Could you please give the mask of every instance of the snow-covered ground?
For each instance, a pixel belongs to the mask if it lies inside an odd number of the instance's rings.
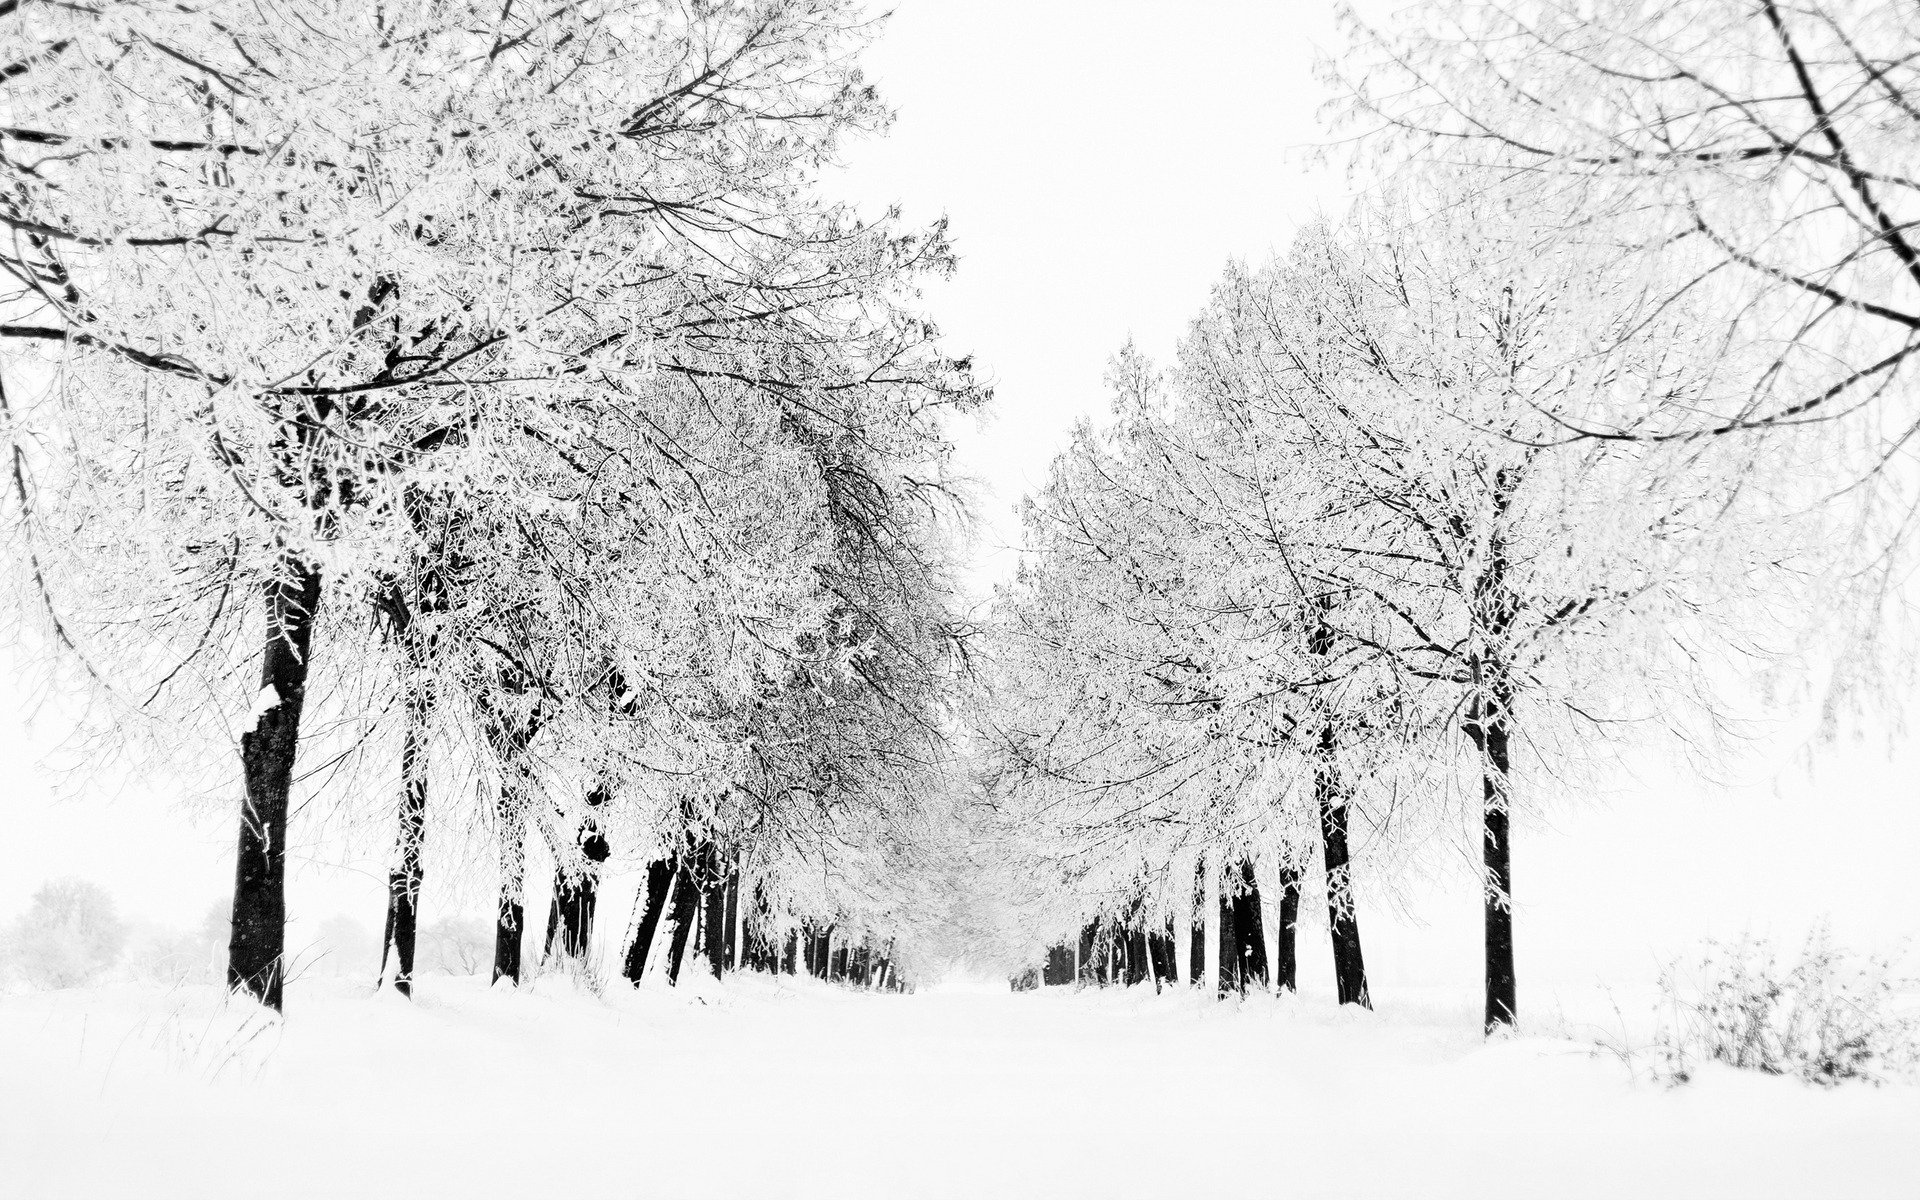
[[[1051,990],[1036,995],[943,988],[912,996],[857,994],[807,981],[730,980],[726,987],[591,994],[556,978],[517,992],[488,992],[475,980],[427,978],[416,1004],[323,981],[293,988],[284,1023],[204,990],[108,988],[0,1000],[0,1195],[27,1197],[741,1197],[1275,1196],[1304,1197],[1886,1197],[1920,1195],[1920,1087],[1850,1087],[1825,1091],[1789,1081],[1714,1070],[1680,1090],[1631,1080],[1619,1062],[1576,1041],[1535,1037],[1483,1046],[1469,1005],[1384,1001],[1381,1013],[1335,1012],[1323,997],[1208,1005],[1192,995]]]

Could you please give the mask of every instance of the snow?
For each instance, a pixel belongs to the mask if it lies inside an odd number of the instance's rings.
[[[343,983],[296,981],[284,1022],[206,989],[106,988],[0,999],[0,1192],[25,1197],[491,1196],[750,1197],[1286,1196],[1295,1197],[1911,1197],[1920,1169],[1920,1087],[1818,1089],[1783,1079],[1716,1070],[1679,1090],[1634,1080],[1617,1060],[1578,1041],[1535,1036],[1483,1044],[1468,998],[1384,997],[1382,1012],[1337,1011],[1324,995],[1210,1004],[1193,994],[946,987],[911,996],[859,994],[809,981],[753,979],[596,995],[561,977],[489,992],[478,979],[425,978],[415,1003]]]
[[[280,698],[276,688],[270,684],[262,687],[256,695],[250,713],[250,721],[256,729],[259,725],[260,721],[280,703]]]

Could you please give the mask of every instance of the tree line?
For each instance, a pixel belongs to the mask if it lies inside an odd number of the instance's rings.
[[[1518,1020],[1515,817],[1542,812],[1620,747],[1655,730],[1685,739],[1719,719],[1726,678],[1816,647],[1838,661],[1833,692],[1897,676],[1912,494],[1911,368],[1920,268],[1909,241],[1920,206],[1912,23],[1877,4],[1697,0],[1650,14],[1635,5],[1425,4],[1383,29],[1348,14],[1349,49],[1326,66],[1360,199],[1266,262],[1228,268],[1164,369],[1127,346],[1112,360],[1108,421],[1081,425],[1024,511],[1026,557],[997,598],[987,651],[991,695],[976,723],[983,781],[1027,872],[1050,882],[1024,909],[1026,982],[1198,980],[1210,990],[1295,979],[1294,927],[1302,894],[1323,895],[1340,1003],[1369,1004],[1360,903],[1467,849],[1481,881],[1485,1028]],[[1270,965],[1257,929],[1263,891],[1283,924]]]
[[[227,982],[277,1009],[284,1001],[287,849],[300,821],[388,822],[392,848],[383,978],[408,991],[430,836],[485,843],[498,875],[495,978],[521,977],[529,836],[556,863],[546,945],[576,955],[590,943],[599,879],[616,851],[652,865],[628,967],[637,976],[657,927],[672,926],[673,971],[702,911],[711,961],[801,962],[875,982],[897,980],[898,847],[938,810],[947,761],[942,689],[953,668],[952,541],[961,524],[941,422],[984,405],[989,392],[912,305],[916,286],[953,266],[945,229],[865,217],[815,188],[845,139],[879,132],[889,116],[856,63],[872,26],[843,0],[513,6],[445,0],[396,8],[348,0],[91,7],[28,1],[0,6],[8,126],[0,132],[0,263],[14,579],[27,640],[55,651],[57,681],[84,687],[102,743],[189,780],[242,778]]]

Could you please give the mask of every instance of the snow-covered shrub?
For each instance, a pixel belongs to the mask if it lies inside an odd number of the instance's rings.
[[[0,960],[8,972],[33,987],[54,989],[78,986],[99,976],[117,961],[127,938],[127,927],[117,914],[110,896],[96,885],[80,879],[62,879],[41,886],[27,911],[9,928],[0,947]]]
[[[1879,1082],[1911,1072],[1920,1059],[1920,1018],[1903,992],[1912,985],[1896,973],[1894,959],[1853,956],[1833,946],[1825,926],[1812,930],[1797,960],[1784,962],[1767,940],[1749,935],[1729,945],[1710,942],[1694,963],[1669,965],[1659,984],[1666,1016],[1656,1036],[1657,1073],[1676,1083],[1689,1080],[1697,1064],[1707,1060],[1830,1086],[1851,1079]]]

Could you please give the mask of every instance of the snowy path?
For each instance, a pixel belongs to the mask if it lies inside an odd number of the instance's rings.
[[[652,991],[600,1000],[547,984],[522,995],[488,994],[471,981],[426,980],[419,1005],[313,986],[290,993],[291,1021],[259,1030],[206,993],[80,992],[0,1000],[0,1196],[35,1197],[710,1197],[1288,1196],[1293,1197],[1891,1197],[1920,1195],[1920,1088],[1814,1090],[1788,1081],[1715,1073],[1679,1091],[1628,1083],[1620,1066],[1570,1043],[1538,1039],[1481,1047],[1467,1011],[1334,1013],[1319,999],[1209,1007],[1188,996],[1106,993],[866,995],[749,980],[703,998]]]

